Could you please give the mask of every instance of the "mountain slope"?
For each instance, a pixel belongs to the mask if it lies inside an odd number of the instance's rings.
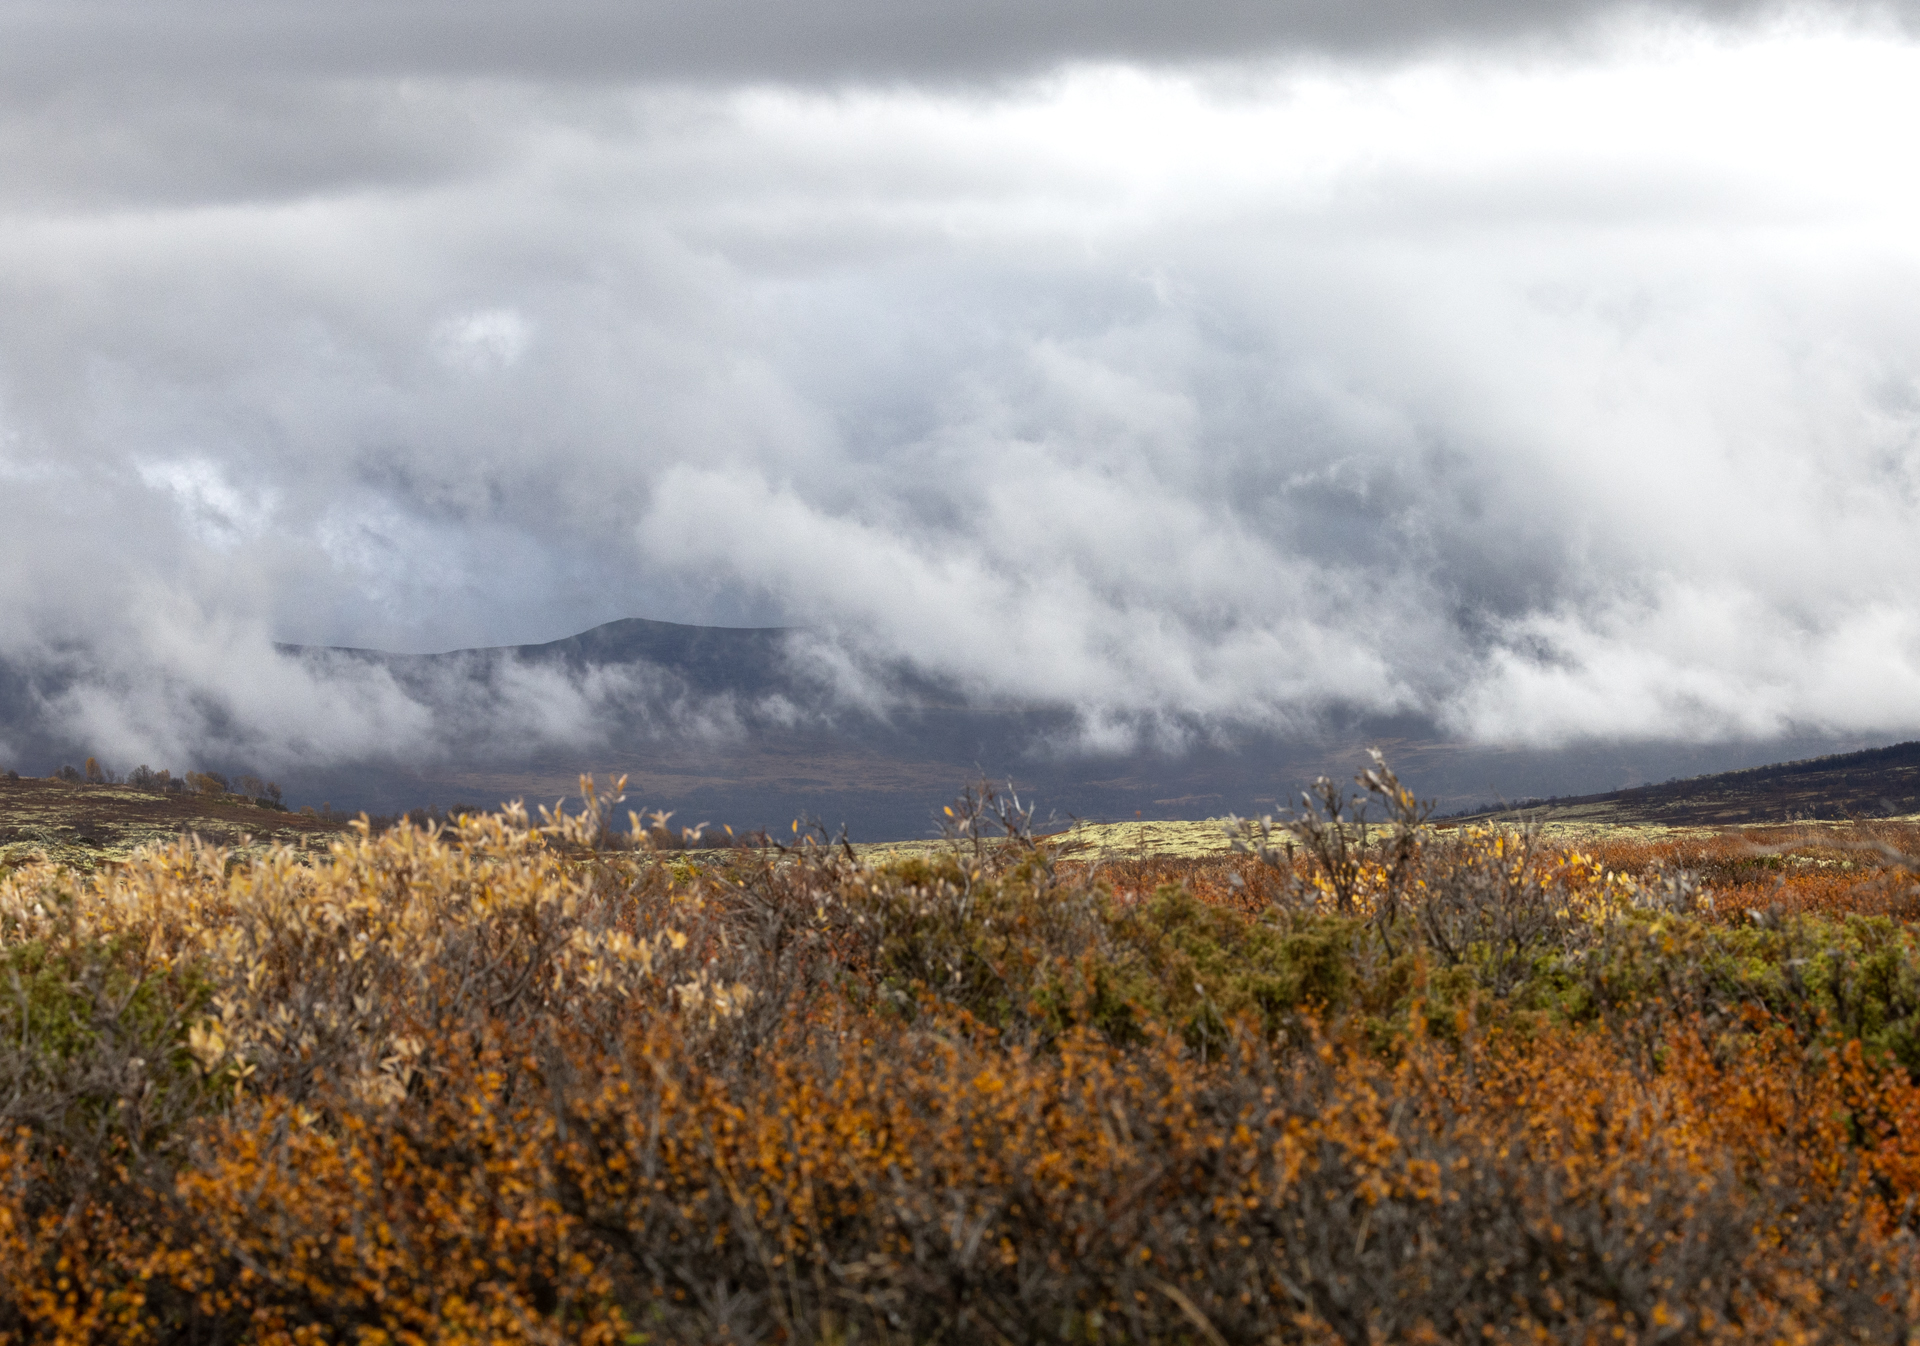
[[[346,820],[267,808],[242,796],[150,791],[123,785],[71,784],[61,779],[0,777],[0,870],[42,858],[89,870],[104,862],[124,860],[138,847],[191,834],[216,845],[235,849],[285,844],[300,849],[323,847],[328,839],[346,830]]]
[[[422,804],[493,804],[510,797],[545,803],[573,793],[582,771],[627,775],[632,805],[673,810],[679,823],[708,822],[785,830],[793,819],[815,817],[870,841],[925,836],[942,806],[969,780],[1012,781],[1052,819],[1193,819],[1284,808],[1316,774],[1348,779],[1366,763],[1365,749],[1379,745],[1416,791],[1452,810],[1489,797],[1587,791],[1663,775],[1689,775],[1866,745],[1810,739],[1731,744],[1590,744],[1568,749],[1490,749],[1452,742],[1419,717],[1351,717],[1315,733],[1278,733],[1242,725],[1226,744],[1198,732],[1185,747],[1098,753],[1076,748],[1073,706],[971,704],[961,690],[904,669],[864,669],[885,711],[847,699],[820,672],[814,633],[794,628],[726,629],[627,619],[544,644],[422,655],[306,650],[308,657],[377,660],[418,697],[441,706],[449,749],[430,763],[361,762],[325,771],[282,771],[281,779],[303,799],[390,812]],[[633,695],[601,703],[590,731],[568,743],[518,743],[505,739],[490,718],[490,696],[528,670],[546,670],[582,686],[632,681]]]
[[[496,659],[510,659],[535,667],[559,668],[578,674],[597,667],[645,665],[671,671],[695,691],[708,694],[764,695],[791,691],[795,680],[786,652],[789,640],[799,632],[794,628],[718,628],[633,618],[614,621],[556,641],[525,645],[462,649],[435,654],[413,655],[358,648],[279,645],[282,652],[298,655],[350,657],[381,664],[401,675]]]
[[[1690,776],[1868,747],[1889,737],[1777,739],[1734,743],[1590,743],[1555,749],[1500,749],[1457,743],[1421,716],[1332,715],[1309,731],[1159,717],[1137,746],[1109,751],[1087,746],[1075,705],[980,703],[961,686],[907,667],[862,663],[819,633],[799,628],[714,628],[628,618],[545,643],[413,654],[349,648],[281,646],[323,690],[330,678],[374,696],[398,727],[389,744],[342,758],[317,730],[312,761],[250,756],[244,740],[154,765],[274,774],[292,802],[385,814],[422,806],[548,804],[575,793],[580,773],[627,775],[630,807],[673,810],[678,820],[785,831],[794,819],[815,818],[867,841],[925,837],[945,804],[970,780],[1013,781],[1046,820],[1190,819],[1276,811],[1318,774],[1349,780],[1377,745],[1416,791],[1450,811],[1496,797],[1579,796],[1669,776]],[[0,720],[13,747],[6,765],[38,774],[94,754],[121,771],[131,766],[119,744],[77,742],[48,728],[42,712],[63,690],[47,677],[15,686],[0,667]],[[833,670],[856,666],[858,687],[842,687]]]
[[[1920,740],[1884,747],[1750,768],[1590,795],[1551,799],[1526,807],[1527,814],[1545,820],[1681,826],[1723,826],[1804,819],[1846,819],[1920,814]],[[1496,810],[1481,810],[1476,816],[1495,817]]]

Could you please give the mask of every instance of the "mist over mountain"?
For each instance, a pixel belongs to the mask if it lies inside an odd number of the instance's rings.
[[[850,790],[855,766],[936,795],[974,768],[1031,779],[1093,813],[1228,805],[1369,739],[1398,741],[1446,794],[1555,793],[1915,736],[1920,708],[1920,192],[1908,167],[1920,98],[1913,6],[1711,0],[1269,4],[793,5],[411,0],[304,8],[259,0],[18,0],[0,16],[0,763],[231,764],[310,781],[323,799],[411,804],[411,788],[499,799],[618,756],[662,803],[737,821]],[[637,613],[694,626],[788,631],[722,657],[585,635]],[[580,636],[573,653],[503,653]]]
[[[280,644],[261,671],[279,705],[298,690],[310,703],[271,736],[249,721],[247,710],[188,695],[197,740],[143,737],[136,710],[152,706],[165,733],[180,733],[181,702],[164,688],[131,680],[109,705],[128,734],[75,733],[53,710],[104,702],[91,665],[34,676],[0,665],[0,713],[11,740],[2,765],[39,775],[92,755],[122,774],[137,764],[275,775],[292,803],[385,813],[421,806],[539,804],[575,796],[579,773],[628,777],[629,807],[672,810],[678,822],[780,830],[809,817],[867,840],[926,836],[940,807],[972,780],[1013,783],[1045,819],[1198,818],[1285,808],[1317,774],[1350,779],[1377,745],[1416,790],[1450,810],[1492,801],[1587,793],[1880,745],[1894,735],[1802,733],[1717,741],[1587,739],[1553,746],[1492,747],[1450,735],[1430,718],[1338,707],[1299,729],[1161,719],[1126,737],[1090,739],[1082,709],[1064,701],[993,699],[906,665],[872,662],[805,627],[727,628],[623,618],[555,641],[424,654]],[[336,722],[385,725],[385,739],[326,737]]]
[[[627,776],[630,806],[671,810],[680,824],[701,822],[784,831],[789,822],[813,818],[867,840],[922,836],[935,828],[938,808],[972,780],[1013,783],[1046,818],[1189,818],[1269,812],[1297,801],[1298,791],[1320,773],[1346,779],[1366,764],[1365,749],[1380,745],[1414,788],[1449,809],[1491,799],[1574,794],[1859,748],[1865,739],[1805,734],[1716,744],[1590,742],[1552,749],[1490,749],[1450,739],[1428,720],[1347,713],[1304,733],[1243,731],[1233,738],[1201,733],[1122,751],[1088,749],[1071,705],[974,704],[959,687],[903,669],[865,670],[851,686],[817,633],[798,628],[719,628],[625,618],[555,642],[421,655],[291,646],[285,650],[317,671],[356,665],[380,668],[442,724],[439,753],[409,762],[378,757],[323,767],[284,766],[283,779],[301,799],[381,812],[422,805],[537,803],[574,795],[579,772]],[[597,688],[595,723],[560,742],[502,742],[493,728],[503,698],[540,687],[550,677],[576,688]]]

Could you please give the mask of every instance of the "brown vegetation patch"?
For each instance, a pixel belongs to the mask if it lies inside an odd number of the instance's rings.
[[[174,841],[190,833],[222,846],[256,850],[277,844],[306,850],[344,833],[348,819],[270,809],[242,796],[150,791],[123,785],[71,783],[55,778],[0,778],[0,868],[44,859],[88,871],[104,863],[123,862],[141,847]]]
[[[605,820],[506,814],[430,829],[349,830],[324,854],[169,843],[94,875],[31,864],[0,880],[0,1106],[0,1342],[1287,1342],[1892,1341],[1920,1330],[1920,936],[1897,919],[1857,916],[1906,882],[1905,833],[1619,840],[1591,851],[1510,832],[1389,828],[1380,846],[1350,853],[1337,830],[1262,837],[1259,855],[1070,859],[1022,834],[882,857],[832,845],[697,855],[609,847]],[[1735,917],[1742,893],[1769,884],[1764,920]]]

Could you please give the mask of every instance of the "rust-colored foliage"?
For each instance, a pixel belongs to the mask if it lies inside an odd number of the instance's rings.
[[[1807,923],[1820,913],[1897,911],[1904,836],[1837,864],[1750,875],[1747,840],[1572,854],[1513,834],[1421,835],[1400,851],[1360,856],[1335,892],[1307,856],[1072,866],[1024,843],[877,865],[822,847],[702,869],[677,856],[602,850],[602,818],[532,824],[515,814],[348,837],[316,864],[289,851],[234,865],[223,852],[177,845],[96,879],[36,866],[0,884],[0,1102],[0,1342],[989,1341],[1894,1341],[1920,1327],[1913,1231],[1920,1200],[1920,1096],[1903,1053],[1920,1040],[1920,949],[1897,922]],[[1756,886],[1769,893],[1764,921],[1726,919]]]
[[[1683,872],[1712,889],[1723,918],[1739,919],[1750,910],[1829,916],[1888,915],[1908,919],[1920,916],[1920,899],[1910,858],[1920,853],[1920,824],[1864,822],[1855,824],[1757,828],[1716,833],[1693,833],[1658,841],[1625,840],[1596,843],[1589,851],[1601,866],[1640,878]]]

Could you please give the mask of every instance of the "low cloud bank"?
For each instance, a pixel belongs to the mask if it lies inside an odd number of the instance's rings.
[[[165,666],[136,647],[71,649],[58,658],[15,659],[0,669],[7,732],[0,740],[0,765],[37,773],[90,754],[120,774],[141,763],[181,770],[207,766],[284,773],[362,764],[387,770],[429,768],[453,762],[511,763],[539,753],[598,750],[612,740],[629,752],[652,741],[729,743],[760,725],[792,723],[795,709],[781,696],[754,698],[696,688],[672,670],[640,663],[573,668],[532,660],[513,650],[475,650],[437,658],[388,661],[357,651],[287,651],[243,639],[199,648],[195,661]]]

